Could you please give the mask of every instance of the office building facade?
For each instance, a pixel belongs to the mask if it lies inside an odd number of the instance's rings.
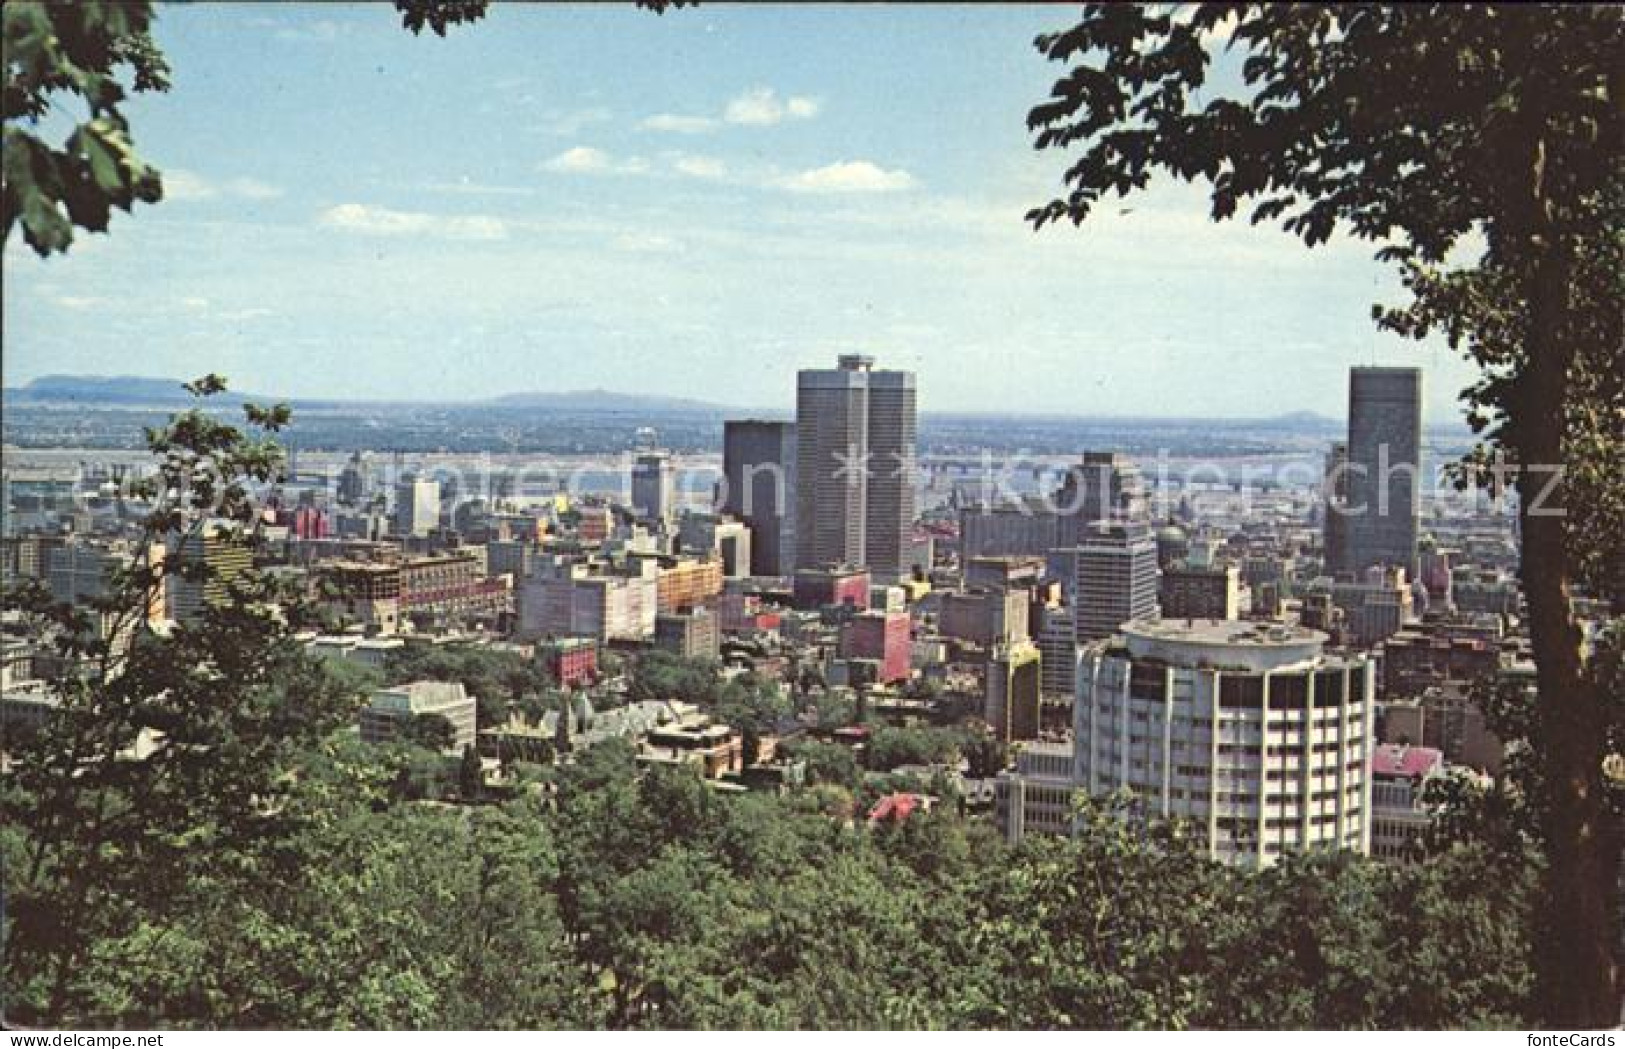
[[[440,510],[440,485],[436,480],[424,478],[408,478],[396,485],[394,532],[399,537],[426,537],[439,526]]]
[[[1041,692],[1046,701],[1070,707],[1074,696],[1079,647],[1076,638],[1075,619],[1071,608],[1058,607],[1044,610],[1035,634],[1035,642],[1041,653]]]
[[[870,372],[868,444],[869,463],[864,560],[874,575],[886,581],[907,578],[914,563],[913,533],[916,510],[917,436],[917,394],[914,372],[884,370]]]
[[[1040,726],[1041,683],[1041,653],[1030,641],[1023,641],[995,647],[986,665],[984,681],[984,717],[999,739],[1006,742],[1034,740],[1038,737]]]
[[[1417,575],[1420,504],[1420,456],[1422,381],[1419,368],[1353,368],[1350,373],[1347,490],[1345,566],[1339,570],[1358,573],[1377,564],[1403,568],[1412,579]]]
[[[253,551],[251,541],[240,528],[228,522],[208,522],[190,531],[176,541],[174,553],[180,563],[178,571],[168,577],[167,605],[170,616],[176,621],[190,625],[199,621],[208,607],[220,608],[230,603],[233,584],[253,567]]]
[[[679,528],[679,545],[682,553],[720,560],[724,577],[737,578],[753,575],[751,563],[753,540],[752,530],[745,522],[711,514],[689,512],[683,515]]]
[[[1323,567],[1326,574],[1333,576],[1350,572],[1347,511],[1348,495],[1348,442],[1334,442],[1326,456],[1321,505],[1322,522]]]
[[[1149,526],[1141,523],[1115,523],[1104,520],[1089,524],[1076,550],[1073,596],[1075,635],[1079,643],[1110,637],[1124,621],[1158,616],[1158,574],[1156,545]]]
[[[715,659],[719,654],[720,633],[717,615],[705,609],[698,608],[685,612],[657,613],[653,640],[656,647],[687,659]]]
[[[1057,531],[1059,518],[1053,506],[1043,496],[1024,499],[994,503],[981,503],[960,509],[958,516],[960,535],[959,548],[962,564],[982,556],[1000,556],[1043,555],[1058,545]]]
[[[750,574],[761,576],[789,576],[796,568],[796,502],[797,431],[793,422],[755,420],[731,420],[724,422],[723,512],[744,521],[751,529]]]
[[[1100,521],[1150,525],[1148,497],[1139,467],[1129,458],[1117,452],[1084,452],[1079,462],[1069,467],[1060,487],[1055,494],[1057,546],[1078,546],[1089,537],[1089,526]]]
[[[804,370],[798,374],[796,438],[796,534],[798,567],[863,564],[878,578],[890,581],[907,576],[912,559],[911,543],[915,510],[917,411],[915,378],[912,372],[874,370],[872,357],[844,354],[835,370]]]
[[[995,782],[994,819],[996,827],[1009,843],[1017,844],[1028,834],[1064,835],[1071,832],[1073,825],[1072,801],[1077,789],[1072,777],[1073,749],[1071,743],[1040,741],[1024,745],[1016,755],[1016,768],[1000,773]]]
[[[645,640],[654,634],[658,609],[658,589],[654,575],[607,574],[586,565],[571,565],[554,572],[539,572],[524,583],[519,596],[517,636],[522,640],[564,636],[587,637],[602,643],[614,640]]]
[[[908,613],[871,610],[857,613],[843,626],[841,636],[841,653],[844,658],[873,661],[876,665],[876,680],[881,683],[892,683],[906,680],[910,676],[911,621]]]
[[[1192,618],[1215,619],[1237,619],[1241,616],[1239,570],[1234,564],[1207,568],[1193,568],[1181,565],[1162,568],[1159,584],[1160,615],[1171,619]]]
[[[677,495],[676,472],[670,453],[660,449],[648,449],[637,453],[632,466],[631,479],[631,504],[638,518],[645,521],[662,522],[669,520],[675,511]]]
[[[1029,639],[1030,600],[1025,590],[980,589],[965,593],[948,592],[941,594],[937,626],[944,636],[990,648],[996,645]]]

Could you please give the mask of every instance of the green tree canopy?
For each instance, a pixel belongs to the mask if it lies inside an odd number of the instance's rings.
[[[206,560],[152,554],[162,549],[182,552],[207,534],[225,542],[253,542],[252,486],[277,476],[281,452],[268,436],[287,422],[288,409],[247,407],[246,414],[258,433],[246,432],[195,409],[148,433],[159,471],[134,486],[132,496],[148,504],[134,566],[115,575],[107,593],[84,610],[55,602],[36,584],[6,590],[5,605],[55,644],[64,668],[48,682],[57,707],[45,729],[18,749],[3,799],[5,821],[27,835],[24,857],[9,879],[6,975],[19,1012],[59,1017],[88,1013],[94,988],[83,980],[83,964],[101,945],[127,935],[135,922],[158,922],[192,879],[207,877],[211,865],[236,863],[261,839],[291,833],[299,815],[287,800],[296,787],[301,753],[355,718],[361,701],[293,638],[308,613],[297,595],[253,570],[220,581]],[[202,603],[198,617],[163,633],[152,628],[150,611],[175,578],[220,594]],[[188,386],[200,399],[224,390],[224,380],[210,375]]]

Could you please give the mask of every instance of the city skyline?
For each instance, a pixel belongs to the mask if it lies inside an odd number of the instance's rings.
[[[1426,414],[1449,418],[1472,369],[1445,349],[1413,346],[1371,328],[1369,304],[1403,298],[1390,270],[1370,260],[1372,246],[1340,239],[1313,253],[1277,230],[1207,222],[1203,196],[1179,185],[1154,186],[1125,208],[1106,207],[1088,229],[1031,233],[1021,215],[1057,191],[1060,163],[1034,154],[1024,120],[1056,75],[1031,48],[1031,37],[1066,23],[1055,8],[961,9],[946,17],[903,9],[809,10],[703,8],[654,14],[611,8],[502,8],[443,39],[400,34],[387,8],[163,8],[156,32],[178,71],[173,91],[130,103],[139,149],[167,174],[167,201],[114,219],[109,237],[82,236],[66,257],[40,262],[19,242],[6,249],[7,386],[52,373],[189,375],[220,370],[241,387],[297,397],[472,400],[518,390],[640,389],[740,406],[772,404],[797,366],[842,352],[870,352],[914,371],[935,411],[1262,417],[1300,410],[1338,416],[1337,378],[1352,364],[1421,364],[1434,374]],[[1215,78],[1235,77],[1234,61],[1218,57]],[[897,77],[896,54],[913,55],[906,79]]]

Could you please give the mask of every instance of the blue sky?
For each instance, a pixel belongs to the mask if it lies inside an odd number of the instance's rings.
[[[1033,36],[1071,21],[1072,7],[704,6],[657,15],[623,6],[503,7],[442,39],[405,33],[389,5],[162,6],[156,33],[174,68],[174,88],[128,107],[141,152],[166,173],[168,200],[115,219],[110,236],[81,236],[68,257],[39,262],[14,239],[5,252],[5,382],[12,386],[49,372],[191,376],[220,370],[240,388],[307,397],[472,398],[522,390],[619,389],[784,409],[793,399],[794,372],[856,349],[918,372],[923,409],[1238,416],[1306,409],[1341,417],[1351,364],[1416,364],[1426,368],[1430,423],[1458,415],[1453,398],[1471,374],[1446,348],[1407,343],[1372,329],[1369,305],[1399,299],[1397,284],[1363,244],[1339,242],[1312,252],[1277,230],[1208,222],[1201,188],[1167,183],[1101,213],[1082,228],[1032,233],[1021,214],[1056,190],[1065,158],[1035,153],[1023,119],[1059,73],[1031,48]]]

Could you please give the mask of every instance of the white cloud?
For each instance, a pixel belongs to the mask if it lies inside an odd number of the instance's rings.
[[[552,157],[540,166],[544,171],[569,174],[608,174],[639,175],[648,173],[651,169],[647,158],[635,156],[622,160],[617,160],[603,150],[586,146],[576,146]]]
[[[328,208],[320,217],[321,225],[349,232],[374,236],[436,236],[449,239],[486,241],[504,239],[507,234],[506,226],[498,219],[484,215],[448,216],[402,211],[351,203]]]
[[[188,310],[197,311],[203,311],[208,309],[210,304],[207,298],[195,296],[188,296],[181,299],[180,304]]]
[[[179,168],[163,172],[162,178],[165,198],[176,201],[209,199],[218,195],[216,188],[194,173]]]
[[[773,88],[757,87],[746,91],[728,102],[720,117],[687,114],[659,113],[648,116],[638,123],[638,130],[691,135],[707,133],[715,130],[724,123],[738,125],[769,126],[778,124],[788,119],[812,119],[821,111],[821,100],[805,96],[793,96],[781,99]]]
[[[730,102],[725,110],[725,119],[731,123],[753,125],[769,125],[778,123],[783,117],[782,107],[771,89],[763,88],[750,91]]]
[[[661,113],[645,118],[638,126],[643,130],[684,134],[697,134],[707,132],[716,128],[718,121],[712,117],[695,116]]]
[[[787,118],[806,119],[815,116],[819,112],[820,102],[811,98],[796,95],[782,102],[772,88],[760,87],[745,92],[728,103],[724,113],[724,120],[734,124],[763,126],[777,124]]]
[[[67,309],[78,310],[88,310],[97,308],[106,304],[106,300],[96,297],[64,295],[55,299],[56,304]]]
[[[249,177],[238,177],[216,182],[187,169],[171,169],[162,173],[165,198],[174,201],[193,201],[217,199],[223,197],[251,200],[267,200],[283,196],[283,189]]]
[[[697,155],[685,155],[677,157],[672,166],[680,173],[691,177],[705,179],[721,179],[727,176],[728,172],[727,166],[721,161],[712,157]]]
[[[602,151],[591,147],[578,146],[567,150],[551,158],[542,165],[546,170],[569,173],[592,173],[605,172],[610,169],[610,157]]]
[[[867,161],[841,161],[832,164],[802,172],[784,179],[780,184],[784,187],[795,191],[829,193],[882,192],[907,190],[918,184],[912,175],[901,169],[887,170]]]

